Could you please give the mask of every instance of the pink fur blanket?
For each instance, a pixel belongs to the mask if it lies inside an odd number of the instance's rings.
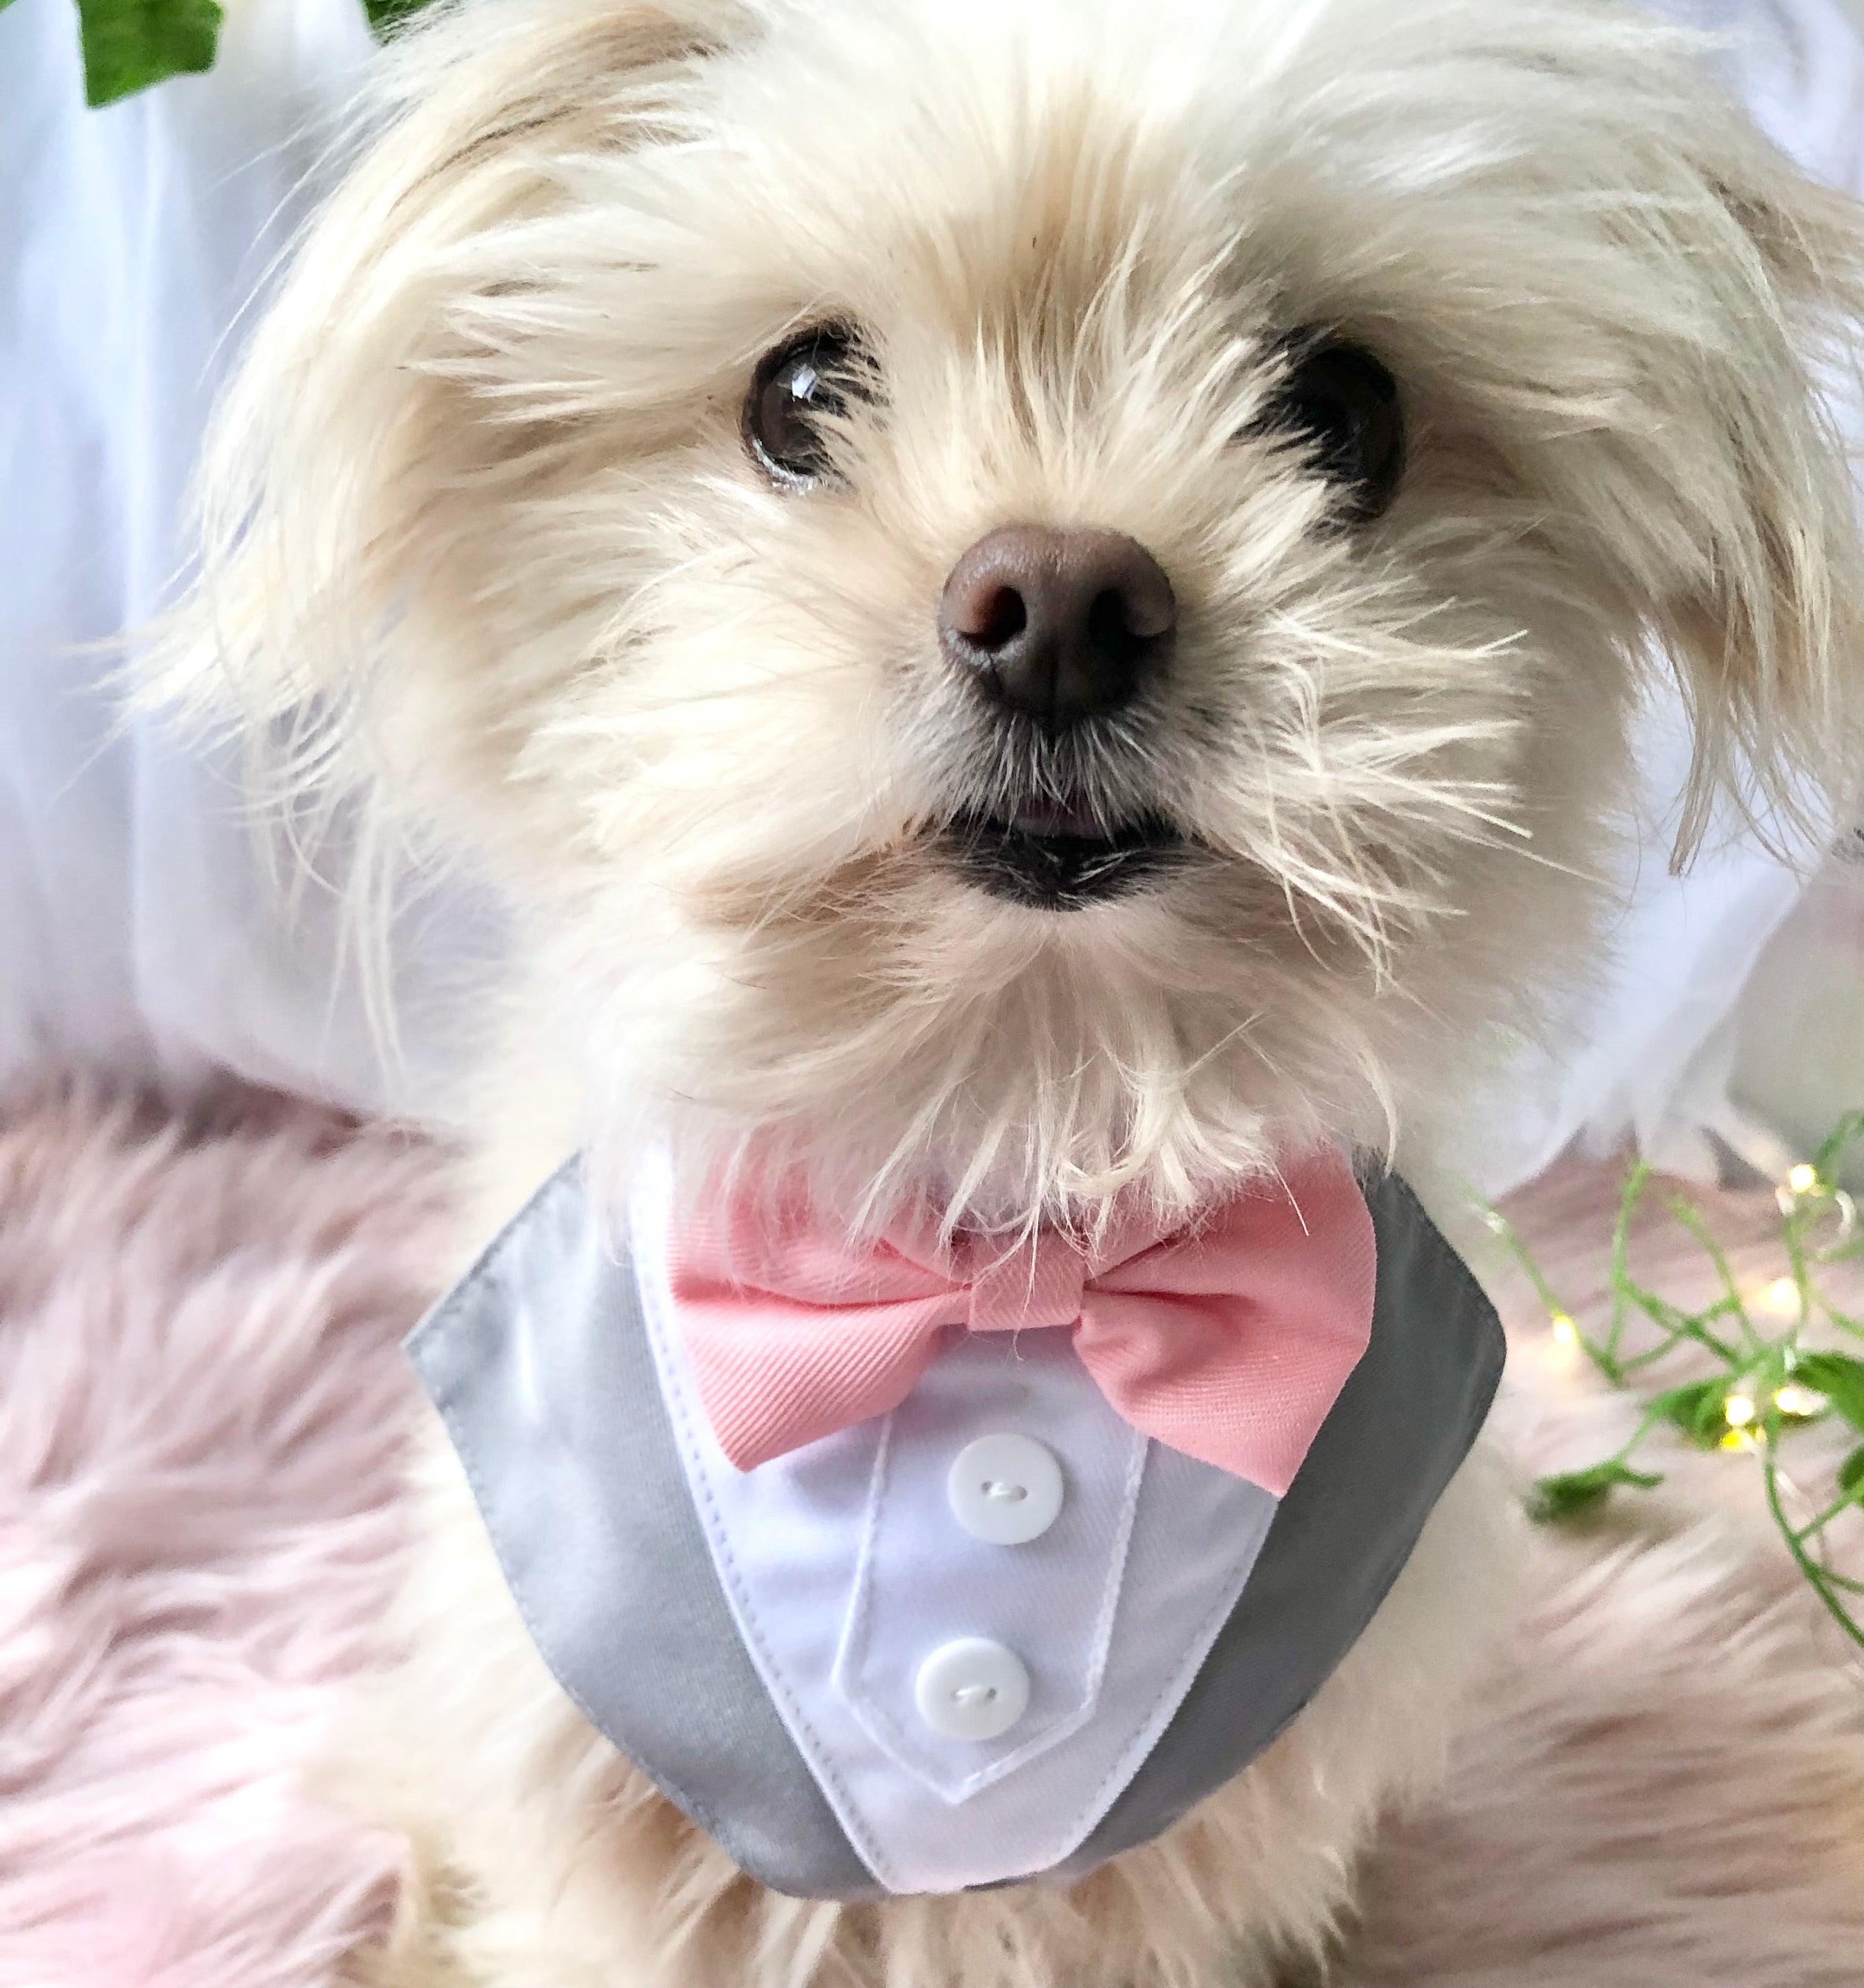
[[[191,1127],[66,1095],[0,1119],[0,1988],[329,1988],[339,1956],[380,1917],[393,1885],[395,1847],[319,1808],[297,1784],[350,1679],[375,1655],[371,1635],[398,1552],[395,1458],[412,1394],[397,1342],[445,1275],[445,1167],[422,1148],[289,1107],[252,1104]],[[1688,1526],[1663,1505],[1582,1543],[1529,1538],[1526,1613],[1466,1733],[1449,1783],[1423,1810],[1394,1819],[1365,1872],[1363,1922],[1344,1932],[1338,1988],[1853,1988],[1864,1982],[1864,1698],[1739,1501],[1714,1525]],[[1623,1405],[1575,1390],[1525,1334],[1503,1428],[1539,1469],[1592,1453]],[[1581,1194],[1572,1232],[1603,1233],[1598,1193]]]
[[[19,1114],[0,1133],[0,1983],[8,1988],[268,1988],[324,1982],[385,1889],[387,1850],[302,1800],[293,1785],[347,1678],[364,1663],[399,1540],[393,1493],[397,1442],[410,1399],[396,1344],[441,1276],[441,1175],[431,1153],[276,1107],[191,1129],[70,1098]]]

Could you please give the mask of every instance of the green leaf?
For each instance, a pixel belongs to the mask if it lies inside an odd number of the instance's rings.
[[[1835,1181],[1845,1151],[1864,1134],[1864,1111],[1853,1111],[1845,1114],[1816,1153],[1812,1161],[1822,1182]]]
[[[1531,1516],[1543,1523],[1561,1522],[1582,1515],[1599,1506],[1614,1488],[1627,1486],[1651,1489],[1663,1481],[1660,1475],[1636,1472],[1617,1459],[1585,1469],[1543,1478],[1537,1481],[1528,1507]]]
[[[386,39],[422,9],[427,0],[363,0],[364,9],[372,31],[378,39]]]
[[[1794,1364],[1793,1378],[1824,1395],[1833,1408],[1856,1428],[1864,1431],[1864,1362],[1849,1355],[1829,1352],[1809,1352],[1799,1354]]]
[[[1663,1415],[1694,1443],[1714,1448],[1726,1430],[1725,1404],[1730,1387],[1727,1378],[1723,1377],[1680,1387],[1651,1398],[1649,1409]]]
[[[223,11],[214,0],[78,0],[87,103],[100,107],[178,73],[206,71],[214,62]]]
[[[1839,1488],[1845,1495],[1859,1502],[1864,1502],[1864,1445],[1859,1445],[1840,1466],[1837,1476]]]

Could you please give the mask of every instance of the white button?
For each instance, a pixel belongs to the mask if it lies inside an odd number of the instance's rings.
[[[993,1433],[972,1442],[961,1452],[951,1467],[947,1482],[948,1499],[954,1514],[966,1531],[980,1540],[1001,1545],[1021,1544],[1034,1540],[1048,1530],[1062,1507],[1065,1481],[1060,1464],[1048,1448],[1032,1438],[1015,1433]]]
[[[918,1710],[927,1724],[945,1737],[974,1741],[988,1741],[1004,1733],[1019,1719],[1028,1706],[1031,1684],[1025,1665],[1013,1652],[991,1639],[972,1637],[955,1640],[936,1651],[920,1665],[914,1692]]]

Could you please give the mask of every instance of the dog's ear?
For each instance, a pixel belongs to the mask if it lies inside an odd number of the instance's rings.
[[[1699,845],[1717,793],[1727,793],[1778,845],[1821,826],[1828,804],[1850,805],[1864,769],[1864,534],[1846,427],[1859,404],[1858,354],[1864,326],[1864,208],[1800,174],[1731,106],[1690,135],[1700,147],[1643,220],[1681,281],[1667,301],[1673,319],[1649,347],[1661,377],[1645,378],[1652,421],[1630,445],[1643,453],[1653,502],[1646,517],[1627,520],[1623,549],[1635,548],[1653,634],[1676,667],[1693,718],[1694,759],[1671,860],[1680,869]]]
[[[392,44],[363,104],[334,193],[316,215],[215,414],[198,478],[200,573],[191,595],[132,673],[140,702],[268,742],[258,773],[284,793],[334,799],[370,776],[361,735],[418,737],[419,723],[360,724],[391,647],[420,641],[424,603],[452,601],[455,631],[427,630],[428,646],[445,648],[474,614],[474,520],[495,519],[497,486],[523,478],[528,453],[546,449],[552,419],[501,398],[497,366],[527,377],[513,329],[549,319],[553,265],[547,232],[605,164],[687,133],[696,92],[712,58],[757,32],[754,0],[508,0],[484,8],[441,2]],[[601,238],[611,263],[631,252],[619,225]]]

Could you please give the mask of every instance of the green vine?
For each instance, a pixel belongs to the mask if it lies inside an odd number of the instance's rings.
[[[1720,1293],[1701,1310],[1687,1310],[1639,1282],[1628,1266],[1632,1222],[1656,1178],[1646,1164],[1634,1164],[1623,1185],[1609,1254],[1610,1315],[1601,1337],[1581,1329],[1508,1219],[1491,1209],[1488,1224],[1532,1284],[1560,1341],[1579,1349],[1606,1380],[1623,1388],[1679,1356],[1709,1360],[1712,1374],[1662,1390],[1648,1400],[1631,1438],[1612,1456],[1587,1468],[1543,1478],[1535,1484],[1529,1509],[1542,1522],[1567,1521],[1596,1509],[1617,1488],[1653,1488],[1662,1473],[1633,1466],[1655,1432],[1666,1425],[1697,1447],[1749,1453],[1758,1459],[1768,1510],[1793,1561],[1846,1637],[1864,1649],[1864,1583],[1832,1564],[1832,1527],[1843,1520],[1864,1521],[1864,1443],[1852,1448],[1839,1467],[1822,1506],[1805,1518],[1788,1514],[1782,1493],[1781,1449],[1810,1428],[1835,1421],[1864,1435],[1864,1359],[1808,1343],[1808,1334],[1864,1340],[1864,1324],[1831,1302],[1822,1276],[1829,1266],[1864,1256],[1856,1205],[1836,1183],[1845,1153],[1864,1135],[1864,1111],[1847,1115],[1810,1163],[1797,1168],[1778,1193],[1787,1273],[1765,1290],[1767,1305],[1784,1323],[1757,1322],[1754,1294],[1741,1290],[1724,1250],[1693,1205],[1679,1195],[1666,1201],[1666,1212],[1699,1242],[1715,1272]],[[1626,1330],[1635,1315],[1656,1327],[1658,1343],[1628,1351]]]

